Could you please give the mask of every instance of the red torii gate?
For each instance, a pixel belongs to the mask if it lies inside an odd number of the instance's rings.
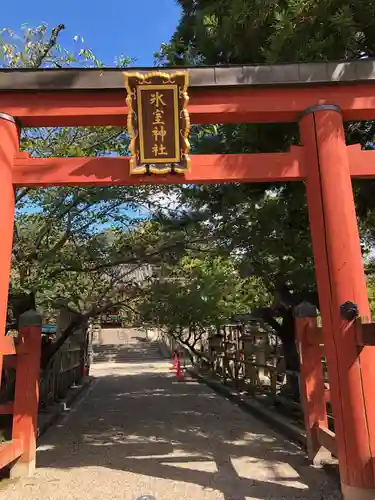
[[[329,374],[342,486],[345,499],[375,499],[375,359],[369,345],[360,350],[353,329],[340,316],[340,306],[347,301],[357,303],[363,323],[371,321],[351,183],[351,178],[375,178],[375,151],[362,151],[359,145],[346,147],[343,126],[343,121],[375,119],[375,63],[369,60],[351,62],[278,65],[274,66],[206,67],[189,69],[190,83],[188,108],[192,124],[262,122],[299,122],[301,144],[286,153],[221,155],[192,155],[191,170],[182,176],[157,175],[149,176],[130,175],[127,158],[61,158],[35,159],[19,151],[19,127],[125,125],[127,113],[122,72],[114,70],[0,70],[0,226],[0,335],[4,335],[13,233],[14,205],[14,187],[23,186],[36,187],[56,185],[119,185],[291,181],[305,181],[315,264],[323,324],[323,334]],[[28,422],[16,445],[0,445],[0,465],[6,463],[5,454],[13,460],[20,455],[28,473],[33,462],[33,442],[35,420]],[[0,340],[0,356],[15,353],[13,342],[2,336]]]

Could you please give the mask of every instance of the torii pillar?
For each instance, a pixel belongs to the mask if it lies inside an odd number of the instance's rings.
[[[306,185],[312,241],[326,354],[340,470],[342,492],[345,500],[375,500],[375,475],[373,459],[375,455],[375,352],[371,347],[358,348],[354,328],[349,321],[343,319],[340,312],[340,306],[349,300],[357,305],[363,322],[371,321],[351,180],[350,169],[341,111],[336,105],[322,105],[307,109],[300,119],[300,133],[307,178]]]
[[[5,335],[7,306],[11,267],[11,261],[13,237],[14,225],[15,199],[14,190],[12,180],[12,170],[15,158],[19,150],[19,130],[15,119],[11,116],[0,112],[0,338]],[[1,369],[0,371],[0,380],[1,378]]]

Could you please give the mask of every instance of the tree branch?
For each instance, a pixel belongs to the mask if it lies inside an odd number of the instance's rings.
[[[15,189],[15,200],[16,204],[22,200],[31,190],[33,188],[23,188],[21,189]]]
[[[126,257],[110,262],[104,262],[92,266],[82,267],[71,266],[60,269],[51,274],[51,278],[55,277],[64,272],[71,272],[82,273],[93,272],[114,267],[125,264],[139,263],[140,260],[142,260],[142,264],[152,263],[154,258],[163,253],[172,250],[181,246],[185,241],[177,241],[148,254],[140,255],[134,255]],[[199,238],[196,243],[201,241]],[[194,241],[189,243],[195,243]]]
[[[30,67],[35,69],[39,68],[42,64],[44,60],[49,54],[50,50],[57,44],[57,40],[59,35],[61,31],[65,29],[65,24],[60,24],[53,29],[50,37],[48,41],[39,52],[39,53],[31,62]]]
[[[26,260],[30,261],[36,258],[38,254],[38,251],[42,243],[43,239],[50,231],[52,227],[53,221],[50,217],[48,221],[44,226],[39,232],[37,239],[34,246],[35,250],[30,254],[26,258]],[[64,209],[60,215],[60,220],[66,215],[80,202],[83,197],[83,193],[78,192],[74,196],[73,201]],[[70,193],[66,193],[61,201],[57,205],[50,215],[54,216],[58,211],[63,204],[69,194]]]
[[[252,310],[248,317],[253,319],[258,318],[262,319],[278,333],[279,333],[282,327],[282,325],[273,317],[277,314],[275,310],[269,307],[262,307],[264,308],[259,308]],[[243,315],[244,317],[248,315]]]

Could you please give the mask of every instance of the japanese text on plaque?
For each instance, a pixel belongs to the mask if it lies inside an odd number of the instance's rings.
[[[189,143],[188,138],[190,127],[190,122],[187,109],[188,97],[187,91],[188,85],[188,72],[164,73],[159,71],[146,74],[134,73],[125,73],[125,83],[127,94],[126,100],[128,108],[128,130],[130,138],[130,167],[132,173],[166,173],[170,172],[183,173],[189,169]]]
[[[163,100],[164,96],[161,92],[157,91],[151,94],[150,99],[150,103],[153,107],[153,126],[152,133],[154,140],[154,144],[152,148],[152,151],[155,157],[162,156],[167,156],[168,152],[164,142],[167,132],[165,128],[164,115],[164,109],[166,105],[165,101]]]

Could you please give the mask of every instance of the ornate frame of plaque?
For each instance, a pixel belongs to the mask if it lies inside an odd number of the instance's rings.
[[[189,99],[188,92],[188,72],[163,73],[155,71],[150,73],[125,72],[124,75],[127,94],[126,101],[128,108],[128,115],[127,126],[130,137],[130,174],[137,174],[153,173],[157,174],[176,173],[184,173],[188,171],[190,166],[190,144],[188,138],[190,131],[190,120],[187,108]]]

